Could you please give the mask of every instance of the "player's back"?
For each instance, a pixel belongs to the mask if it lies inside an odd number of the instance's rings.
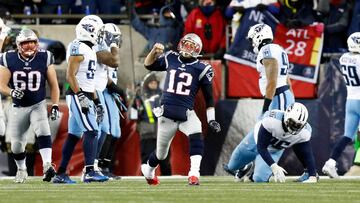
[[[24,59],[17,51],[9,51],[3,54],[1,58],[1,64],[9,69],[11,73],[11,77],[9,83],[11,88],[18,88],[24,92],[24,96],[21,100],[13,99],[14,104],[23,107],[30,106],[39,102],[45,99],[46,93],[46,86],[47,70],[49,65],[53,64],[54,60],[52,53],[48,51],[44,50],[38,50],[36,54],[32,58],[28,59]]]
[[[161,104],[170,105],[181,106],[193,110],[194,100],[196,95],[201,85],[206,84],[210,84],[213,76],[211,65],[201,62],[197,59],[194,59],[194,61],[187,63],[182,62],[179,55],[174,52],[168,52],[165,56],[167,67],[167,74],[166,74],[164,90],[161,101]]]
[[[89,92],[94,92],[95,88],[94,76],[96,69],[96,64],[97,60],[95,51],[91,47],[84,43],[77,40],[72,41],[68,46],[67,53],[67,62],[69,62],[69,57],[72,56],[83,56],[84,60],[80,63],[80,65],[76,74],[77,81],[82,91]]]
[[[347,87],[347,98],[350,99],[360,99],[360,54],[358,54],[349,52],[344,54],[343,54],[339,60],[341,66],[341,70]]]
[[[260,90],[263,96],[264,94],[265,96],[266,88],[266,87],[268,80],[266,77],[266,74],[264,65],[262,64],[262,60],[272,58],[277,60],[278,68],[278,72],[276,88],[287,85],[287,73],[289,66],[288,56],[284,49],[280,46],[276,44],[267,44],[260,49],[257,59],[257,70],[260,74],[259,83]]]
[[[279,149],[291,147],[292,145],[310,140],[312,130],[310,125],[307,123],[304,127],[298,134],[294,135],[291,134],[287,132],[285,132],[282,120],[283,120],[284,115],[284,111],[276,110],[272,110],[265,113],[262,120],[260,121],[255,125],[254,134],[256,142],[257,142],[259,130],[261,125],[269,132],[272,134],[271,146],[274,148]]]

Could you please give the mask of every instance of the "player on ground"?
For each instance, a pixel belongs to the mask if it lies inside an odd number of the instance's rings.
[[[98,182],[107,181],[109,177],[106,177],[94,170],[94,163],[95,155],[94,146],[98,130],[97,117],[103,116],[95,114],[101,112],[96,109],[100,103],[95,93],[95,84],[94,77],[96,69],[97,57],[93,47],[97,42],[102,24],[93,19],[86,19],[80,21],[76,28],[76,39],[69,44],[67,51],[67,60],[68,62],[67,77],[70,87],[67,92],[66,99],[69,109],[68,136],[63,148],[61,164],[53,181],[55,183],[75,183],[75,181],[71,180],[66,173],[66,169],[72,155],[74,148],[83,134],[83,146],[85,161],[85,173],[82,179],[85,182]]]
[[[55,170],[51,164],[52,160],[52,149],[50,129],[47,116],[47,110],[45,97],[46,95],[46,88],[45,81],[47,81],[50,87],[52,104],[51,113],[51,119],[54,120],[59,117],[59,110],[58,106],[59,98],[59,90],[56,73],[53,65],[54,61],[52,53],[48,51],[39,49],[39,40],[35,33],[29,29],[23,29],[16,38],[17,50],[5,52],[0,59],[0,90],[2,94],[13,97],[13,104],[11,108],[8,120],[7,133],[11,138],[11,147],[18,170],[15,179],[15,183],[22,183],[26,180],[27,176],[25,161],[25,152],[26,138],[23,133],[32,125],[37,137],[38,144],[43,163],[43,170],[44,174],[43,181],[49,182],[55,174]]]
[[[254,131],[256,147],[247,149],[248,153],[252,153],[256,154],[254,172],[252,178],[253,182],[268,182],[271,174],[273,174],[275,182],[285,182],[285,175],[287,172],[281,167],[277,163],[281,156],[285,148],[292,148],[298,158],[307,170],[308,175],[306,179],[301,181],[305,183],[317,183],[317,177],[314,157],[312,151],[310,140],[312,131],[311,127],[307,122],[308,116],[308,112],[305,106],[300,103],[293,103],[285,111],[273,110],[266,112],[262,120],[257,123]],[[248,162],[253,161],[248,159]]]
[[[295,102],[294,96],[291,90],[290,80],[287,73],[289,66],[288,56],[284,49],[279,45],[272,43],[273,39],[273,34],[271,28],[265,24],[256,24],[250,28],[247,38],[249,39],[254,49],[254,51],[257,55],[256,66],[260,75],[259,82],[260,91],[264,98],[264,102],[261,115],[263,114],[268,110],[276,109],[285,110],[290,105]],[[246,149],[255,147],[253,132],[253,131],[247,134],[233,152],[228,163],[224,165],[224,169],[229,173],[234,174],[238,171],[238,176],[243,176],[251,168],[250,165],[246,166],[247,160],[252,160],[256,157],[254,153],[249,153]]]
[[[195,34],[191,33],[184,36],[180,41],[178,47],[179,53],[171,51],[164,53],[164,45],[156,43],[146,58],[144,64],[147,69],[153,71],[165,71],[167,72],[164,90],[161,100],[161,105],[158,109],[154,110],[154,114],[158,117],[158,128],[156,152],[152,153],[149,157],[148,163],[141,166],[141,170],[149,185],[155,185],[159,184],[159,180],[155,174],[155,170],[159,163],[159,160],[164,160],[167,156],[170,145],[176,131],[179,130],[189,137],[190,143],[190,170],[188,174],[188,181],[189,185],[199,185],[200,170],[200,166],[203,150],[203,145],[201,123],[193,109],[195,95],[201,87],[206,102],[207,112],[207,119],[210,129],[216,132],[220,132],[220,127],[219,123],[215,121],[215,112],[212,91],[212,79],[214,75],[211,65],[198,60],[202,47],[201,39]]]
[[[343,54],[339,60],[341,67],[342,73],[346,84],[347,90],[346,110],[345,121],[345,129],[344,136],[338,140],[330,155],[330,159],[326,161],[326,162],[322,169],[323,172],[332,178],[338,178],[337,170],[336,165],[336,161],[340,156],[344,149],[348,144],[354,140],[359,125],[360,117],[360,52],[360,32],[355,32],[349,36],[347,40],[348,48],[350,52]]]

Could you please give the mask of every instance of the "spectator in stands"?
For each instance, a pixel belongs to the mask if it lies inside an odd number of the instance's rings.
[[[142,164],[146,164],[150,154],[154,151],[156,147],[157,125],[157,117],[153,114],[152,109],[159,106],[160,104],[161,91],[159,87],[159,81],[154,73],[150,73],[145,76],[141,89],[138,91],[132,106],[136,110],[137,114],[137,131],[139,132],[141,141],[141,156]],[[160,161],[160,165],[161,175],[171,175],[170,156],[170,152],[165,160]]]
[[[141,57],[145,57],[149,52],[152,48],[155,43],[160,43],[164,44],[166,50],[171,50],[176,49],[178,43],[182,35],[183,30],[183,26],[180,22],[176,20],[176,17],[172,11],[172,3],[161,8],[160,13],[159,21],[159,25],[156,26],[148,25],[142,21],[140,19],[133,8],[132,9],[131,19],[131,23],[135,30],[145,37],[148,41],[148,42],[143,51],[140,55]]]
[[[185,22],[185,27],[184,34],[193,33],[197,34],[201,39],[203,43],[203,52],[205,57],[211,55],[216,59],[222,59],[225,52],[226,44],[226,21],[220,10],[216,5],[215,0],[199,0],[199,6],[192,10],[188,16]]]
[[[355,32],[359,32],[360,30],[360,0],[354,0],[353,5],[352,3],[351,8],[353,8],[352,16],[351,18],[351,22],[349,26],[348,35],[349,35]]]
[[[166,1],[172,2],[168,0],[155,0],[157,1],[149,0],[130,0],[128,1],[133,1],[137,13],[141,15],[142,14],[151,14],[155,12],[159,12],[160,9],[164,6]]]
[[[75,0],[42,0],[41,13],[46,14],[65,14],[69,13],[71,7],[74,3]]]
[[[346,52],[346,48],[347,30],[349,22],[349,17],[351,8],[349,3],[345,0],[332,0],[328,3],[330,3],[330,7],[329,12],[325,13],[317,12],[316,18],[318,22],[323,22],[325,25],[324,36],[324,40],[323,53],[339,53]]]
[[[280,22],[290,28],[297,28],[311,24],[316,21],[315,20],[312,1],[310,0],[284,0],[282,1],[281,2],[279,15],[278,13],[277,17]]]
[[[87,14],[85,15],[94,14],[119,14],[121,11],[121,9],[125,4],[124,0],[82,0],[82,7],[83,13]],[[113,22],[113,21],[108,19],[104,19],[104,23],[107,22],[105,23]]]

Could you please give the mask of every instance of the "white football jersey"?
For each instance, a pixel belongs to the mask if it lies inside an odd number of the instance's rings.
[[[117,68],[108,67],[108,77],[115,83],[113,84],[117,84],[118,79],[117,72]]]
[[[278,76],[277,81],[276,88],[286,85],[287,85],[287,77],[288,77],[287,73],[289,66],[288,58],[287,54],[284,49],[280,46],[276,44],[268,44],[264,46],[263,46],[260,50],[257,57],[257,65],[256,63],[257,70],[260,74],[259,83],[260,91],[263,96],[265,96],[266,92],[266,86],[268,81],[266,77],[266,73],[265,68],[262,63],[261,63],[263,59],[272,58],[276,59],[278,64]]]
[[[94,92],[95,90],[95,86],[94,77],[96,69],[96,66],[97,60],[95,51],[87,45],[77,40],[75,40],[69,44],[67,48],[67,63],[70,56],[84,56],[84,60],[81,62],[78,70],[76,74],[77,81],[79,86],[82,90],[82,91],[89,92]]]
[[[339,60],[341,66],[341,70],[347,87],[347,99],[360,99],[360,54],[353,53],[347,52],[349,53],[344,53]]]
[[[261,125],[269,132],[273,135],[272,143],[269,147],[269,149],[277,149],[288,148],[295,144],[305,142],[310,140],[312,131],[311,126],[307,123],[304,127],[298,134],[294,135],[284,131],[282,123],[282,120],[284,115],[284,111],[277,110],[273,110],[265,113],[263,119],[256,123],[254,130],[254,135],[255,141],[257,144],[259,130]]]
[[[108,66],[104,64],[98,63],[96,63],[97,69],[96,67],[95,80],[95,89],[99,91],[103,91],[106,88],[108,80],[108,75],[107,70],[108,72]],[[95,52],[97,52],[105,50],[111,50],[105,44],[105,42],[103,42],[103,43],[99,45],[95,45],[93,49],[94,49]]]

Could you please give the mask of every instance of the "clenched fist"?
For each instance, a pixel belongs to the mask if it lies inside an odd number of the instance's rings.
[[[164,49],[164,45],[163,45],[160,43],[155,43],[151,51],[152,52],[154,53],[155,57],[159,57],[162,53],[163,55]]]

